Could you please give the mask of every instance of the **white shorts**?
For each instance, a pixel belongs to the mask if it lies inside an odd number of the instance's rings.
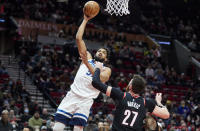
[[[55,120],[63,123],[67,125],[76,125],[85,126],[87,122],[88,116],[89,118],[90,109],[93,103],[93,99],[89,98],[82,97],[75,94],[74,92],[70,91],[69,91],[60,104],[58,108],[56,113]]]

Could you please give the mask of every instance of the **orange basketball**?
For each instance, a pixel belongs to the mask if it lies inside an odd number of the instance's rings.
[[[88,1],[84,6],[83,13],[84,11],[84,13],[87,17],[91,17],[92,15],[92,17],[96,16],[99,12],[100,8],[98,3],[94,1]]]

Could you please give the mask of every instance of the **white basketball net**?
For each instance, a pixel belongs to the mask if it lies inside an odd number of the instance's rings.
[[[113,14],[117,15],[115,16],[121,15],[119,16],[130,14],[129,10],[128,9],[128,4],[129,0],[107,0],[107,3],[105,11],[106,11],[110,14],[112,15]]]

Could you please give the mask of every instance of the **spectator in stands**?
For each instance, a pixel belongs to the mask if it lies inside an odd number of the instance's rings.
[[[93,117],[91,116],[89,116],[88,120],[88,124],[87,125],[84,129],[84,131],[98,131],[98,126],[95,122]]]
[[[154,78],[156,79],[156,83],[161,84],[165,82],[165,78],[164,78],[162,69],[160,69],[162,68],[158,69],[156,73]]]
[[[186,117],[190,111],[189,108],[185,103],[186,102],[182,100],[181,103],[181,104],[178,108],[178,113],[183,116],[184,116],[185,119]]]
[[[22,123],[28,122],[28,121],[31,117],[29,114],[29,109],[26,107],[25,106],[24,112],[21,116],[20,118]]]
[[[16,122],[17,120],[17,118],[15,114],[14,110],[10,110],[9,115],[9,120],[12,124],[12,122]]]
[[[47,121],[49,117],[48,110],[45,108],[44,107],[42,113],[41,117],[42,119]]]
[[[150,64],[145,71],[145,74],[147,78],[151,78],[154,77],[154,70]]]
[[[110,126],[110,130],[111,129],[113,121],[114,118],[113,113],[109,113],[111,114],[108,114],[106,118],[109,126]]]
[[[24,127],[23,131],[34,131],[32,127],[28,126],[26,127]]]
[[[200,118],[200,102],[199,102],[195,110],[195,114],[199,116]]]
[[[52,129],[55,123],[54,118],[55,115],[50,115],[46,123],[46,125],[48,129]]]
[[[40,117],[40,115],[38,111],[37,111],[33,114],[35,115],[28,120],[28,125],[34,129],[39,129],[42,125],[43,121]]]
[[[28,63],[29,59],[30,59],[28,54],[27,53],[25,49],[22,49],[20,57],[20,62],[19,62],[21,67],[24,69],[26,64]]]
[[[42,57],[42,55],[41,51],[38,51],[37,53],[33,58],[36,63],[39,63]]]
[[[3,110],[1,114],[0,127],[0,131],[12,131],[13,127],[12,126],[8,119],[9,119],[9,112],[7,110]]]
[[[40,131],[47,131],[47,127],[45,126],[41,126]]]
[[[0,67],[0,73],[3,74],[8,74],[8,73],[5,67],[3,65],[1,66]]]
[[[37,101],[33,101],[35,102],[31,102],[29,105],[29,114],[32,115],[36,112],[34,111],[38,111],[40,114],[42,111],[42,110],[40,106],[39,106]]]

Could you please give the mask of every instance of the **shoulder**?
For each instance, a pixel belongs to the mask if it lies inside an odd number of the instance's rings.
[[[107,67],[104,67],[104,70],[111,72],[111,68]]]
[[[103,71],[106,71],[111,72],[111,68],[106,66],[103,66]]]
[[[104,72],[110,76],[111,74],[111,68],[107,67],[104,67],[103,69],[103,73]]]
[[[35,119],[32,117],[28,119],[30,120],[28,121],[33,121]]]

